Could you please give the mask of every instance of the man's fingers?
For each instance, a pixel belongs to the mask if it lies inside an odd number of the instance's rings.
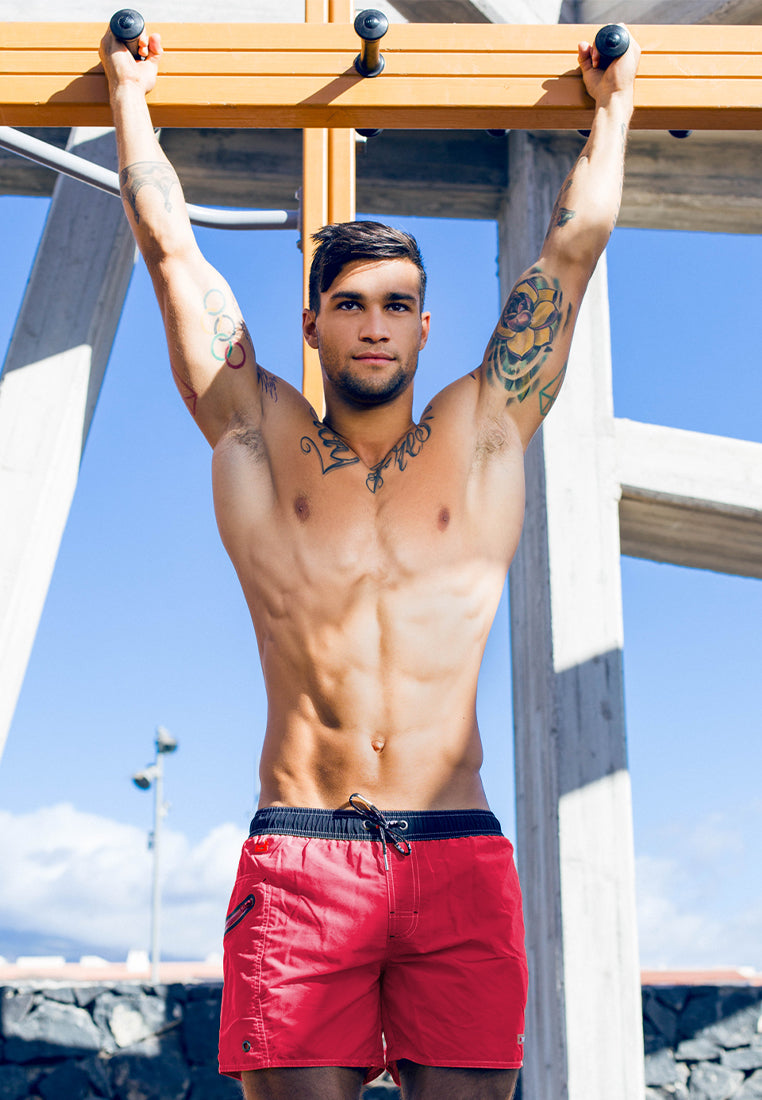
[[[159,33],[151,33],[148,38],[148,52],[150,56],[158,58],[163,52],[163,48],[161,44],[161,37]]]
[[[580,67],[585,71],[592,67],[593,63],[592,58],[592,45],[584,40],[578,44],[578,55]]]

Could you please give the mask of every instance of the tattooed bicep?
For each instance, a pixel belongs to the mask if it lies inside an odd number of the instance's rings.
[[[491,385],[504,389],[507,403],[522,402],[539,387],[542,381],[541,371],[564,325],[564,312],[569,318],[571,306],[566,306],[558,280],[549,278],[533,268],[512,290],[486,352],[484,361],[487,380]]]

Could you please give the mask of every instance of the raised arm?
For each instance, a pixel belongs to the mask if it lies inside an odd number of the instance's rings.
[[[633,86],[641,50],[633,39],[626,53],[606,69],[599,68],[598,50],[586,43],[579,44],[579,61],[585,84],[596,105],[590,135],[556,199],[547,233],[538,260],[516,281],[488,346],[480,370],[479,416],[493,419],[501,411],[512,421],[525,447],[555,401],[564,378],[574,326],[585,290],[617,219],[621,198],[627,130],[633,108]]]
[[[179,392],[210,444],[214,446],[236,413],[245,413],[251,421],[261,413],[262,392],[272,392],[272,379],[257,367],[251,340],[230,287],[199,251],[188,217],[180,183],[155,135],[145,97],[155,84],[161,50],[159,35],[141,36],[140,51],[143,60],[136,61],[125,46],[116,40],[109,29],[101,42],[100,55],[108,81],[119,156],[120,178],[123,203],[137,243],[148,268],[165,325],[171,367]]]

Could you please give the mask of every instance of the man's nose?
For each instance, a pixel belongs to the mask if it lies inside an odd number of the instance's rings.
[[[374,308],[372,307],[365,310],[363,314],[363,323],[360,330],[360,338],[368,342],[375,343],[389,338],[389,332],[385,314],[381,308]]]

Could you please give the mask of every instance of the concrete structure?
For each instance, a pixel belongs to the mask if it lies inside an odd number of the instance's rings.
[[[135,260],[136,249],[118,200],[62,177],[57,181],[47,221],[0,380],[0,608],[0,747],[4,742],[21,686],[76,485],[81,458]],[[116,162],[115,143],[111,131],[74,130],[67,145],[70,150],[113,169]]]
[[[660,560],[762,577],[762,446],[614,419],[611,396],[605,264],[601,264],[588,294],[569,365],[574,379],[527,455],[528,506],[525,534],[511,574],[511,597],[520,864],[527,898],[528,944],[533,974],[523,1089],[526,1100],[642,1100],[644,1092],[631,821],[622,685],[622,619],[619,551]],[[503,290],[537,254],[557,188],[580,146],[575,134],[517,134],[495,139],[483,134],[389,132],[367,146],[357,163],[358,206],[382,213],[496,217],[500,223]],[[687,143],[647,131],[631,138],[621,224],[759,233],[762,223],[761,134],[697,133]],[[187,182],[190,201],[287,207],[300,178],[299,137],[286,132],[173,131],[163,135],[169,153]],[[482,22],[762,22],[762,0],[670,2],[587,0],[560,4],[552,0],[412,0],[384,6],[397,20]],[[70,472],[45,500],[40,490],[13,493],[16,523],[30,527],[33,514],[51,517],[34,536],[49,564],[54,558],[73,478]],[[218,5],[214,19],[301,20],[302,4]],[[0,155],[0,188],[36,194],[47,187],[43,170],[13,164],[4,186],[9,154]],[[154,18],[206,19],[208,13],[160,3]],[[12,378],[7,372],[0,390],[0,427]],[[7,570],[18,571],[19,554],[9,556],[0,595],[9,590]],[[18,684],[5,687],[5,713],[12,711]],[[94,18],[91,6],[66,11],[70,18]],[[26,20],[50,10],[33,2],[24,12]],[[36,607],[48,581],[39,569]],[[34,313],[47,313],[44,298],[36,296]],[[56,409],[47,412],[49,428],[61,418]],[[88,418],[81,410],[78,433],[81,440]]]

